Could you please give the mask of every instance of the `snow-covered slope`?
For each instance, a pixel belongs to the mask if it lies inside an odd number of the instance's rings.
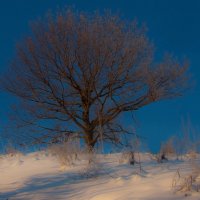
[[[55,157],[51,156],[44,152],[37,152],[26,155],[4,156],[0,156],[0,200],[84,200],[166,200],[177,200],[185,198],[191,200],[200,200],[200,192],[194,192],[190,195],[185,196],[185,193],[174,193],[172,189],[172,181],[178,168],[186,172],[191,170],[191,162],[187,159],[184,161],[178,161],[174,160],[159,164],[152,160],[148,154],[141,154],[142,168],[142,172],[138,164],[133,166],[122,162],[124,157],[120,154],[98,155],[96,159],[97,164],[91,164],[89,168],[85,160],[78,160],[77,163],[69,167],[62,168]]]

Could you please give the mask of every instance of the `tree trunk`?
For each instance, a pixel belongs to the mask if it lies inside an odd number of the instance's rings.
[[[87,146],[87,148],[89,152],[93,151],[94,146],[95,144],[93,138],[93,130],[89,130],[85,131],[85,139],[84,137],[85,141],[85,142]]]
[[[82,115],[84,123],[84,132],[85,136],[84,139],[87,146],[87,148],[89,152],[93,151],[93,150],[95,143],[93,139],[94,139],[93,137],[94,131],[93,127],[91,125],[89,117],[89,113],[90,107],[88,98],[82,98],[83,106],[84,110]],[[87,91],[86,94],[88,93]],[[84,95],[87,96],[89,95]]]

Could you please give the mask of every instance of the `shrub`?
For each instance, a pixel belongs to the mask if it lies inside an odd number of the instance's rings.
[[[75,165],[74,164],[74,163],[78,158],[79,152],[80,154],[80,149],[79,145],[77,141],[72,140],[68,139],[70,140],[64,142],[60,144],[56,144],[49,146],[48,151],[49,153],[57,158],[62,167],[69,166]]]

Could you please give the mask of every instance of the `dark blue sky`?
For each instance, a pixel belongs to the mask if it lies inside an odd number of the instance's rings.
[[[148,28],[148,34],[151,40],[155,43],[156,49],[156,53],[158,57],[166,52],[170,52],[180,58],[187,57],[190,61],[190,71],[192,74],[192,82],[194,79],[195,86],[182,97],[177,99],[164,101],[147,106],[138,111],[135,115],[137,123],[137,128],[138,134],[145,136],[148,140],[148,145],[152,150],[156,150],[159,146],[160,142],[165,139],[174,134],[179,134],[182,130],[182,122],[189,119],[197,131],[200,123],[200,44],[200,0],[121,0],[79,0],[75,1],[69,0],[1,0],[0,3],[0,63],[0,72],[5,71],[15,52],[15,44],[29,33],[29,23],[45,15],[50,10],[54,12],[59,8],[70,6],[80,11],[84,11],[91,12],[95,10],[103,11],[104,9],[108,9],[115,13],[120,13],[121,16],[129,20],[137,18],[140,23],[145,23]],[[3,127],[7,122],[10,105],[16,101],[12,96],[0,92],[0,131],[3,132]],[[129,126],[134,126],[133,120],[126,120]]]

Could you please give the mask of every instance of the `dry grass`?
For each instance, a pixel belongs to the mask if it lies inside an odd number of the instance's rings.
[[[177,169],[172,182],[172,188],[174,192],[183,192],[187,195],[189,193],[196,192],[200,192],[200,165],[198,162],[197,155],[192,152],[193,153],[186,155],[189,156],[189,164],[190,170],[191,171],[187,172],[182,171],[185,169]]]
[[[78,158],[79,152],[80,154],[80,149],[76,142],[72,141],[66,141],[68,142],[64,142],[61,144],[57,144],[49,146],[48,151],[52,156],[55,156],[61,165],[62,167],[69,166],[73,166],[75,162]]]

